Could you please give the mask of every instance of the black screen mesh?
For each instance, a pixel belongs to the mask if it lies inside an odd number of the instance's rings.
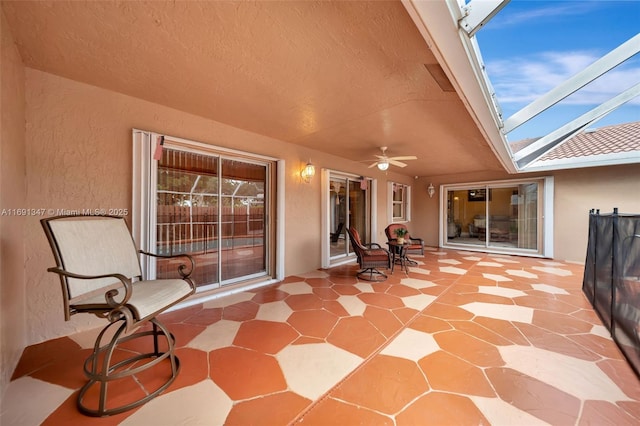
[[[591,211],[589,222],[589,235],[583,285],[583,291],[589,300],[634,370],[640,377],[640,215],[618,214],[615,208],[614,213],[604,215]]]

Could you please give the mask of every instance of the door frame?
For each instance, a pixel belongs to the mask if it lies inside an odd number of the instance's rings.
[[[331,234],[330,223],[331,208],[330,197],[330,179],[332,175],[356,180],[366,179],[369,185],[370,201],[370,225],[369,234],[374,238],[375,234],[374,230],[377,229],[377,180],[359,175],[331,169],[323,168],[320,173],[321,185],[321,209],[322,213],[321,224],[321,262],[322,268],[328,268],[341,265],[352,262],[356,258],[355,253],[344,257],[336,261],[331,262],[330,244],[330,240],[327,236]]]
[[[530,178],[516,179],[444,184],[440,186],[439,227],[439,246],[445,248],[493,253],[509,254],[552,258],[554,254],[554,244],[553,240],[554,234],[554,176],[543,176]],[[470,244],[450,243],[447,238],[447,193],[451,190],[466,190],[486,186],[504,187],[512,185],[519,185],[525,183],[538,183],[539,187],[538,196],[538,249],[534,251],[530,249],[521,249],[508,247],[482,246]]]
[[[164,136],[164,144],[188,151],[203,152],[249,160],[253,159],[259,161],[275,163],[275,183],[267,179],[269,189],[272,193],[272,202],[274,215],[269,213],[269,226],[275,228],[271,233],[274,239],[267,244],[265,235],[265,250],[272,252],[266,256],[272,259],[271,266],[267,265],[268,273],[264,280],[283,280],[285,272],[284,246],[285,228],[279,225],[284,223],[284,208],[285,192],[284,176],[285,164],[284,160],[266,156],[217,146],[177,137],[136,129],[132,129],[133,147],[132,206],[131,224],[134,240],[139,249],[154,252],[155,244],[155,236],[150,231],[150,226],[148,218],[155,218],[156,209],[154,189],[157,185],[157,161],[153,159],[157,139]],[[148,261],[144,255],[141,259],[141,265],[144,275],[150,279],[156,279],[155,261]],[[218,283],[218,289],[224,287]],[[206,290],[210,290],[209,285]]]

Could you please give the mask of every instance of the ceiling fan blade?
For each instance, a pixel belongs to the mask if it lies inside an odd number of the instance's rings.
[[[407,166],[407,164],[391,159],[388,159],[388,162],[391,164],[402,168]]]
[[[418,158],[415,156],[397,156],[393,157],[389,157],[390,160],[415,160]]]
[[[367,167],[370,168],[375,167],[378,163],[377,161],[373,163],[369,166]]]

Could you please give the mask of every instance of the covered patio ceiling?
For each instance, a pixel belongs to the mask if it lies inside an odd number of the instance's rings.
[[[353,160],[373,160],[382,145],[388,147],[387,155],[414,155],[419,157],[405,168],[391,170],[411,176],[430,176],[514,169],[490,119],[489,108],[478,110],[468,96],[481,96],[470,62],[463,55],[451,56],[465,50],[455,21],[443,1],[428,5],[432,29],[445,38],[433,38],[429,22],[417,25],[411,2],[390,1],[192,2],[152,1],[148,2],[2,1],[2,8],[24,63],[28,67],[139,98],[267,136]]]

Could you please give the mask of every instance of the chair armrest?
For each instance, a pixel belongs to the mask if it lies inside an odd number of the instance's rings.
[[[417,238],[411,237],[410,240],[413,241],[417,241],[420,245],[424,244],[424,242],[422,238]]]
[[[125,294],[123,298],[120,302],[115,301],[114,297],[120,293],[117,289],[109,289],[105,294],[105,300],[110,307],[117,308],[124,306],[130,298],[132,293],[132,281],[128,278],[121,274],[116,273],[92,276],[78,274],[66,271],[56,267],[51,267],[46,270],[66,277],[78,279],[85,279],[116,278],[121,282],[125,289]]]
[[[376,243],[368,243],[366,244],[362,244],[366,247],[379,249],[384,249],[380,244]]]
[[[187,258],[190,264],[188,267],[184,264],[180,264],[178,267],[178,271],[182,279],[189,279],[189,278],[195,267],[195,262],[191,255],[186,254],[168,255],[161,255],[148,252],[139,249],[139,253],[149,256],[157,258],[162,258],[167,259],[183,257]],[[187,271],[185,274],[185,269]]]

